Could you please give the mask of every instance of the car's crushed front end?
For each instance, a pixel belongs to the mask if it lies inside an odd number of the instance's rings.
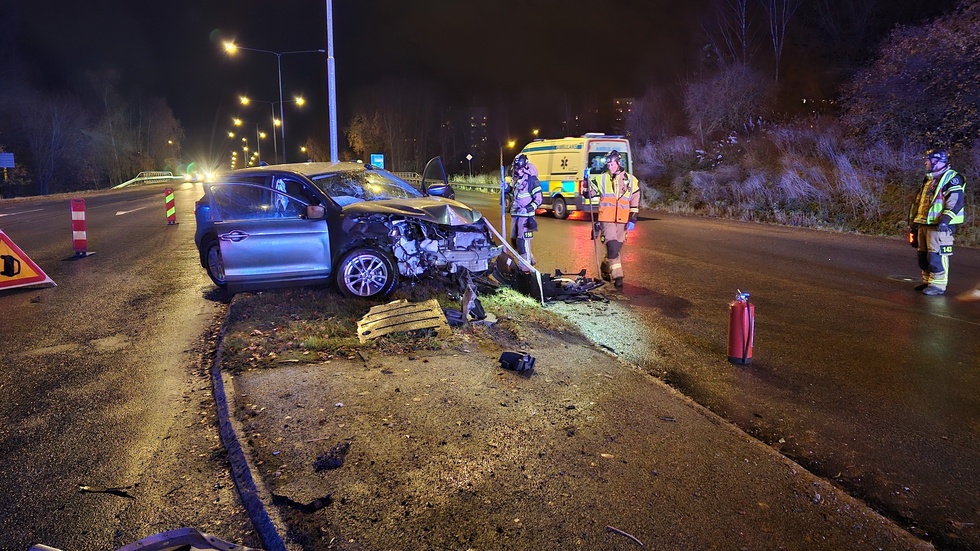
[[[483,273],[490,269],[491,263],[502,251],[502,247],[494,245],[483,219],[475,223],[461,226],[452,226],[427,223],[415,219],[406,218],[389,221],[393,255],[397,261],[399,272],[402,276],[413,277],[434,271],[456,273],[462,268],[474,273]]]
[[[413,200],[374,202],[369,205],[358,203],[345,209],[344,231],[347,235],[384,243],[396,261],[399,274],[404,277],[414,278],[426,275],[451,274],[464,269],[474,273],[483,273],[489,271],[493,261],[502,251],[502,245],[495,245],[486,221],[479,212],[453,200],[425,198]]]

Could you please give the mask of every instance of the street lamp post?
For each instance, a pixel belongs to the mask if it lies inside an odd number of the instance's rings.
[[[246,106],[254,102],[265,103],[270,105],[272,117],[273,133],[275,157],[274,162],[278,164],[278,151],[275,127],[280,127],[282,124],[282,120],[275,117],[275,106],[281,102],[257,100],[252,99],[246,96],[239,96],[240,103]],[[300,107],[304,106],[306,101],[302,96],[297,96],[292,100],[285,101],[288,103],[295,103]],[[283,161],[285,163],[285,151]]]
[[[258,123],[256,123],[256,150],[258,159],[261,163],[261,145],[260,141],[261,135]]]
[[[233,42],[228,41],[224,43],[225,50],[229,55],[233,55],[237,50],[244,50],[271,54],[276,56],[278,69],[278,79],[280,114],[281,142],[283,146],[283,162],[286,162],[286,153],[284,115],[282,87],[282,80],[281,59],[283,55],[291,54],[312,53],[325,53],[324,49],[307,50],[280,52],[245,47],[237,45]]]

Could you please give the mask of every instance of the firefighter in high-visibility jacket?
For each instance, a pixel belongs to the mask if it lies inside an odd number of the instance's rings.
[[[501,182],[505,193],[511,192],[513,197],[510,212],[512,221],[509,235],[511,243],[520,256],[525,260],[526,265],[521,265],[520,269],[526,272],[531,271],[527,265],[536,264],[531,249],[533,234],[538,228],[535,218],[535,212],[542,203],[542,190],[537,177],[537,170],[526,155],[522,153],[515,158],[512,165],[512,183]]]
[[[918,262],[922,275],[922,282],[914,287],[926,295],[934,296],[944,294],[948,283],[949,261],[953,247],[953,236],[956,226],[964,222],[964,178],[949,166],[947,151],[934,149],[926,152],[925,163],[927,171],[922,187],[910,208],[910,242],[917,250]]]
[[[638,180],[623,169],[620,152],[613,150],[606,157],[606,171],[599,176],[591,179],[588,191],[589,197],[599,196],[599,203],[597,228],[593,229],[593,239],[603,239],[606,247],[606,257],[603,261],[602,275],[611,279],[618,290],[623,287],[622,249],[629,231],[634,229],[637,219],[640,201],[640,188]]]

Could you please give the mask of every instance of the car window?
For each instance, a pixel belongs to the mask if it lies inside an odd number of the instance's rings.
[[[301,210],[305,211],[305,206],[312,204],[319,204],[320,202],[313,191],[308,188],[306,183],[293,177],[286,175],[274,175],[272,182],[272,187],[276,193],[272,202],[275,210],[284,214],[295,209],[295,205],[289,205],[290,202],[295,203],[300,202]]]
[[[248,220],[272,218],[301,218],[305,213],[305,208],[308,203],[284,193],[277,189],[271,189],[265,186],[246,184],[222,184],[210,186],[210,190],[216,218],[220,220]]]
[[[422,193],[406,182],[383,170],[363,170],[325,174],[311,177],[321,190],[342,206],[360,201],[372,201],[423,197]]]

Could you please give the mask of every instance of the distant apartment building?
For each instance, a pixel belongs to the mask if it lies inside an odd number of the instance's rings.
[[[627,129],[627,121],[632,109],[634,98],[613,98],[612,103],[611,122],[610,126],[613,133],[628,136],[630,135]]]
[[[468,153],[473,156],[472,163],[472,170],[475,172],[485,172],[490,168],[491,164],[489,161],[487,153],[488,149],[488,109],[485,107],[472,107],[468,109],[467,124],[465,130],[465,137]]]

